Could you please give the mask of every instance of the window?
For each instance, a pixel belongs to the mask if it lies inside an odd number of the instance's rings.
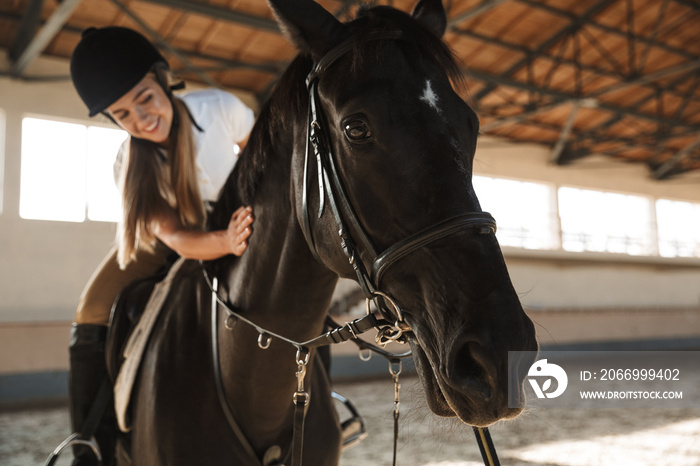
[[[559,192],[559,209],[561,222],[562,246],[565,251],[593,251],[619,253],[635,255],[649,254],[653,253],[650,201],[645,197],[565,187],[560,187]]]
[[[658,229],[659,255],[667,257],[700,257],[700,204],[695,203],[658,199],[656,203],[656,210]]]
[[[24,118],[22,124],[22,144],[20,198],[20,217],[30,219],[82,222],[88,216],[91,220],[116,221],[120,216],[120,205],[116,188],[114,184],[111,166],[119,146],[127,135],[125,131],[35,118]]]
[[[498,229],[497,235],[501,245],[519,247],[531,249],[552,249],[558,247],[558,227],[553,203],[553,188],[544,184],[478,176],[473,176],[473,184],[483,209],[491,213],[497,221]]]

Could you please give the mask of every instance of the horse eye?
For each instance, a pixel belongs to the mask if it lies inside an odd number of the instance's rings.
[[[372,137],[372,133],[366,122],[361,120],[353,120],[346,123],[344,130],[346,137],[352,142],[364,142]]]

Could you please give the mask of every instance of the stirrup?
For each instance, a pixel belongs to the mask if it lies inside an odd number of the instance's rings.
[[[82,445],[90,447],[96,457],[99,466],[102,466],[103,460],[100,449],[94,436],[92,436],[88,441],[80,437],[80,433],[77,432],[72,434],[61,443],[56,448],[49,456],[43,466],[53,466],[58,459],[61,453],[67,448],[74,445]]]
[[[352,417],[349,418],[341,423],[342,443],[342,449],[343,451],[358,444],[368,436],[363,419],[353,404],[345,397],[335,392],[332,392],[332,397],[337,400],[343,403],[347,410],[351,413]]]

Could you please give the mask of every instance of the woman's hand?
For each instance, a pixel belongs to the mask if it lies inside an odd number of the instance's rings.
[[[183,228],[174,212],[169,212],[159,217],[155,223],[155,234],[162,241],[181,256],[189,259],[206,260],[214,260],[229,254],[240,256],[244,253],[248,245],[247,241],[252,232],[251,225],[253,221],[252,208],[248,207],[241,207],[233,213],[226,229],[211,231],[200,231]]]
[[[248,245],[247,240],[252,232],[251,225],[253,222],[252,207],[239,207],[232,215],[226,231],[226,235],[230,248],[230,253],[240,257],[244,253]]]

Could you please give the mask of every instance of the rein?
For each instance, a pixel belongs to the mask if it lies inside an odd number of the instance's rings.
[[[406,343],[406,333],[412,331],[395,299],[379,289],[381,278],[389,267],[407,255],[437,240],[470,228],[481,234],[496,233],[496,222],[490,214],[483,212],[468,212],[442,220],[398,242],[379,253],[357,217],[347,195],[338,171],[318,93],[318,84],[321,77],[336,61],[356,46],[352,37],[330,50],[313,67],[306,80],[309,97],[309,107],[303,181],[301,228],[310,250],[315,258],[322,263],[313,239],[308,201],[309,197],[311,150],[315,159],[319,200],[318,219],[323,215],[327,199],[336,225],[341,247],[349,263],[356,273],[359,284],[365,294],[367,315],[340,326],[333,323],[333,329],[305,342],[299,342],[261,327],[239,313],[218,296],[218,278],[210,278],[204,266],[203,273],[212,294],[212,353],[214,360],[217,391],[222,409],[232,429],[255,465],[269,466],[282,464],[280,447],[275,446],[269,449],[261,463],[251,445],[234,418],[225,396],[219,365],[218,338],[218,304],[226,310],[225,328],[231,330],[238,320],[251,326],[259,333],[258,346],[263,350],[268,348],[273,337],[296,347],[297,389],[293,397],[295,409],[295,421],[292,445],[292,466],[301,466],[302,462],[304,421],[310,395],[305,389],[304,382],[311,349],[352,340],[362,349],[376,352],[388,359],[395,390],[394,405],[394,451],[393,464],[396,465],[399,412],[399,375],[401,371],[400,359],[411,356],[411,351],[395,355],[383,349],[391,341]],[[498,460],[487,428],[473,427],[485,466],[499,466]],[[367,35],[364,40],[406,40],[402,31],[376,32]],[[377,330],[376,342],[381,348],[359,339],[359,335],[371,330]],[[371,260],[365,265],[356,244],[360,244]],[[370,305],[374,301],[379,315],[371,312]]]

